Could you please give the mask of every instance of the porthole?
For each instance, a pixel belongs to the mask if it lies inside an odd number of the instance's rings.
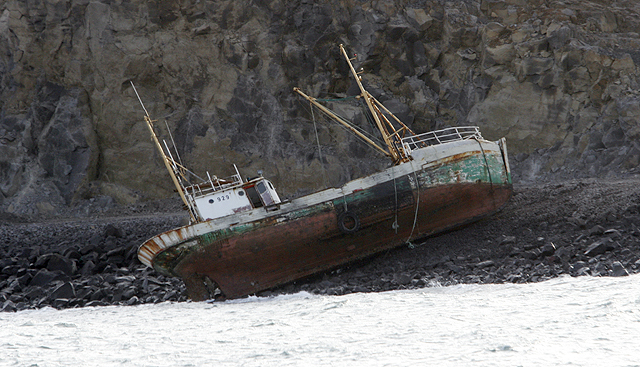
[[[238,190],[238,195],[240,196],[244,196],[244,194],[245,194],[243,190]]]
[[[211,205],[212,203],[213,205],[214,201],[213,199],[209,199],[208,201]]]

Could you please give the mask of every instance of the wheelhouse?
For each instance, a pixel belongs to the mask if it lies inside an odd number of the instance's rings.
[[[191,199],[201,220],[210,220],[234,214],[264,207],[266,210],[277,209],[278,205],[281,201],[272,183],[268,180],[261,176],[244,181],[238,173],[230,177],[222,179],[215,176],[209,177],[208,181],[190,186],[185,188],[186,195]]]

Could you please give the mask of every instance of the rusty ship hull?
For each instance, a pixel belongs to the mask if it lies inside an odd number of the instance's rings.
[[[238,298],[293,281],[406,243],[480,219],[499,210],[511,196],[512,184],[504,139],[494,142],[478,139],[468,139],[415,149],[411,154],[411,160],[370,176],[352,181],[339,188],[331,188],[272,207],[193,224],[166,232],[149,239],[139,249],[139,260],[163,274],[183,278],[191,299],[202,300],[217,297]]]

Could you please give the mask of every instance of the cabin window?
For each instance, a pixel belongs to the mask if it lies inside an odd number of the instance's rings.
[[[261,195],[265,193],[266,189],[264,182],[259,182],[256,186],[258,190]]]
[[[265,206],[273,205],[275,203],[273,199],[264,182],[265,181],[261,181],[256,184],[256,186],[259,192],[263,202]]]
[[[250,186],[252,187],[245,187],[245,190],[249,199],[251,203],[254,208],[262,207],[263,205],[255,186]]]

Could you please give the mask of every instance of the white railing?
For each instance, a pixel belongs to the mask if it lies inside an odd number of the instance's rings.
[[[424,147],[441,144],[454,141],[470,139],[482,139],[478,126],[465,126],[463,127],[453,127],[411,136],[403,138],[402,141],[403,148],[406,154],[410,154],[412,150]]]
[[[210,193],[225,190],[225,189],[239,185],[243,183],[241,176],[237,174],[224,178],[219,178],[216,176],[210,177],[207,171],[207,173],[209,180],[201,183],[195,184],[185,188],[193,197],[198,197],[206,195]]]

